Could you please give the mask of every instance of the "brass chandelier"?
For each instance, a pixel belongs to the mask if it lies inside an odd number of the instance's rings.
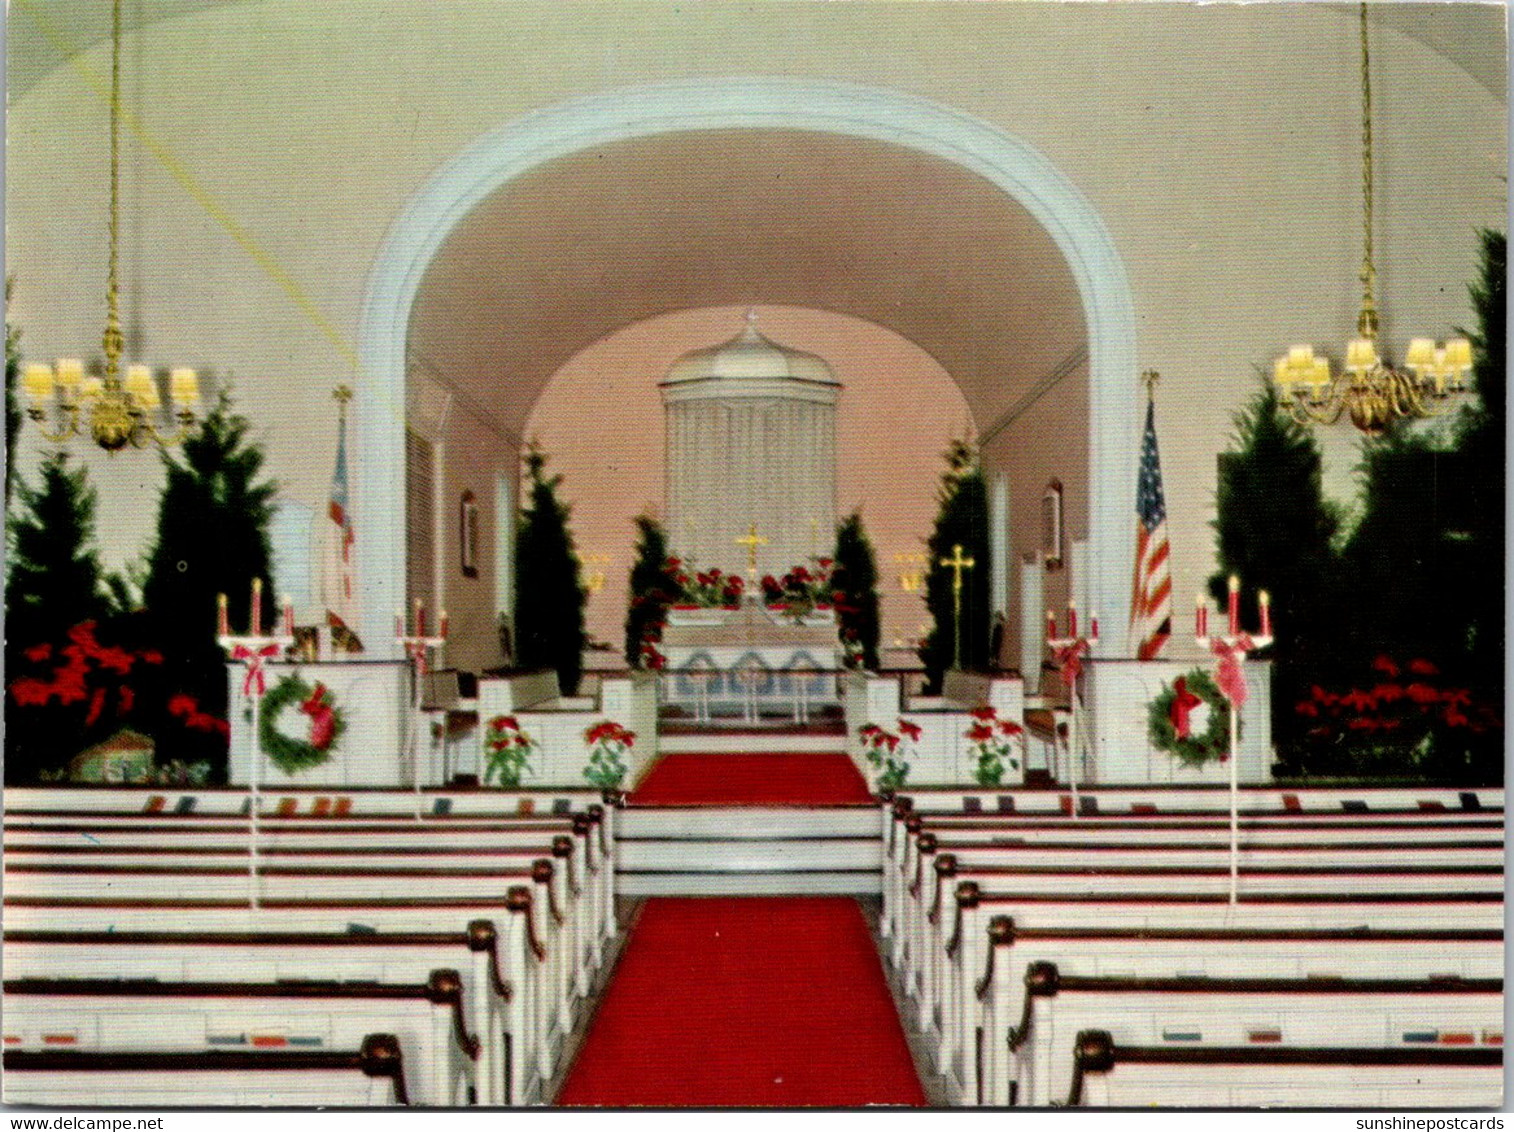
[[[1412,338],[1405,354],[1403,369],[1396,368],[1380,355],[1377,345],[1378,317],[1374,293],[1371,89],[1366,0],[1361,0],[1360,17],[1363,162],[1362,166],[1364,253],[1360,279],[1364,290],[1355,337],[1347,344],[1345,365],[1339,374],[1332,374],[1328,358],[1316,355],[1311,345],[1295,345],[1275,361],[1273,374],[1281,405],[1300,423],[1334,424],[1344,413],[1358,429],[1370,435],[1379,434],[1399,419],[1421,419],[1440,415],[1450,408],[1449,394],[1464,391],[1472,368],[1471,344],[1466,338],[1452,338],[1439,347],[1431,338]]]
[[[195,423],[200,394],[195,370],[175,367],[168,375],[168,392],[172,412],[165,413],[158,379],[147,365],[128,364],[123,382],[120,364],[123,345],[118,296],[121,0],[113,0],[111,85],[109,103],[110,139],[110,191],[107,314],[102,343],[104,360],[103,373],[87,375],[79,359],[60,358],[55,367],[38,363],[26,364],[23,374],[29,417],[38,425],[46,441],[59,443],[86,430],[98,445],[111,453],[126,446],[169,445],[181,442]]]

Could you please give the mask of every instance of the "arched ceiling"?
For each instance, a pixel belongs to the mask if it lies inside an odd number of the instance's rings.
[[[457,225],[427,269],[412,312],[409,343],[412,367],[446,383],[516,436],[546,381],[579,350],[621,327],[670,311],[734,304],[779,304],[840,312],[888,327],[926,350],[958,381],[981,429],[1050,375],[1073,368],[1086,345],[1082,305],[1073,279],[1054,241],[1020,205],[985,180],[953,164],[903,148],[857,138],[782,130],[727,130],[660,135],[587,150],[553,161],[503,186]]]

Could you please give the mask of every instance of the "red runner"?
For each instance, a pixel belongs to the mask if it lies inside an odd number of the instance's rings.
[[[856,902],[843,896],[788,898],[657,898],[644,905],[582,1050],[558,1096],[559,1105],[704,1107],[721,1106],[761,1107],[923,1105],[925,1101],[868,927]]]
[[[818,805],[866,802],[872,800],[864,780],[846,755],[830,753],[806,753],[786,754],[756,753],[675,754],[664,755],[631,797],[632,803],[671,805]]]

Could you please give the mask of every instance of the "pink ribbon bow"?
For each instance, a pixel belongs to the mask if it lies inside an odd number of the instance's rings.
[[[231,654],[233,659],[244,661],[247,669],[243,686],[244,697],[261,696],[266,692],[265,660],[278,655],[279,649],[277,645],[269,644],[258,650],[254,650],[242,645],[236,645]]]
[[[1082,656],[1088,651],[1089,642],[1083,639],[1078,639],[1069,645],[1054,650],[1055,659],[1060,671],[1063,682],[1070,688],[1074,687],[1082,668]]]
[[[1233,707],[1238,710],[1246,703],[1248,693],[1241,662],[1247,653],[1257,647],[1249,635],[1241,634],[1231,645],[1217,639],[1212,644],[1212,652],[1218,659],[1216,681],[1221,691]]]

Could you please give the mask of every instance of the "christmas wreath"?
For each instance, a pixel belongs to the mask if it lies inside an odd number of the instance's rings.
[[[1231,707],[1213,678],[1204,670],[1195,668],[1177,679],[1150,702],[1148,709],[1148,736],[1153,746],[1172,755],[1185,766],[1201,767],[1212,761],[1225,761],[1229,754],[1229,728]]]
[[[345,718],[328,688],[319,682],[312,686],[295,673],[282,677],[262,699],[259,738],[263,750],[273,764],[288,774],[320,765],[328,760],[345,728]],[[291,734],[291,710],[309,719],[303,739]]]

